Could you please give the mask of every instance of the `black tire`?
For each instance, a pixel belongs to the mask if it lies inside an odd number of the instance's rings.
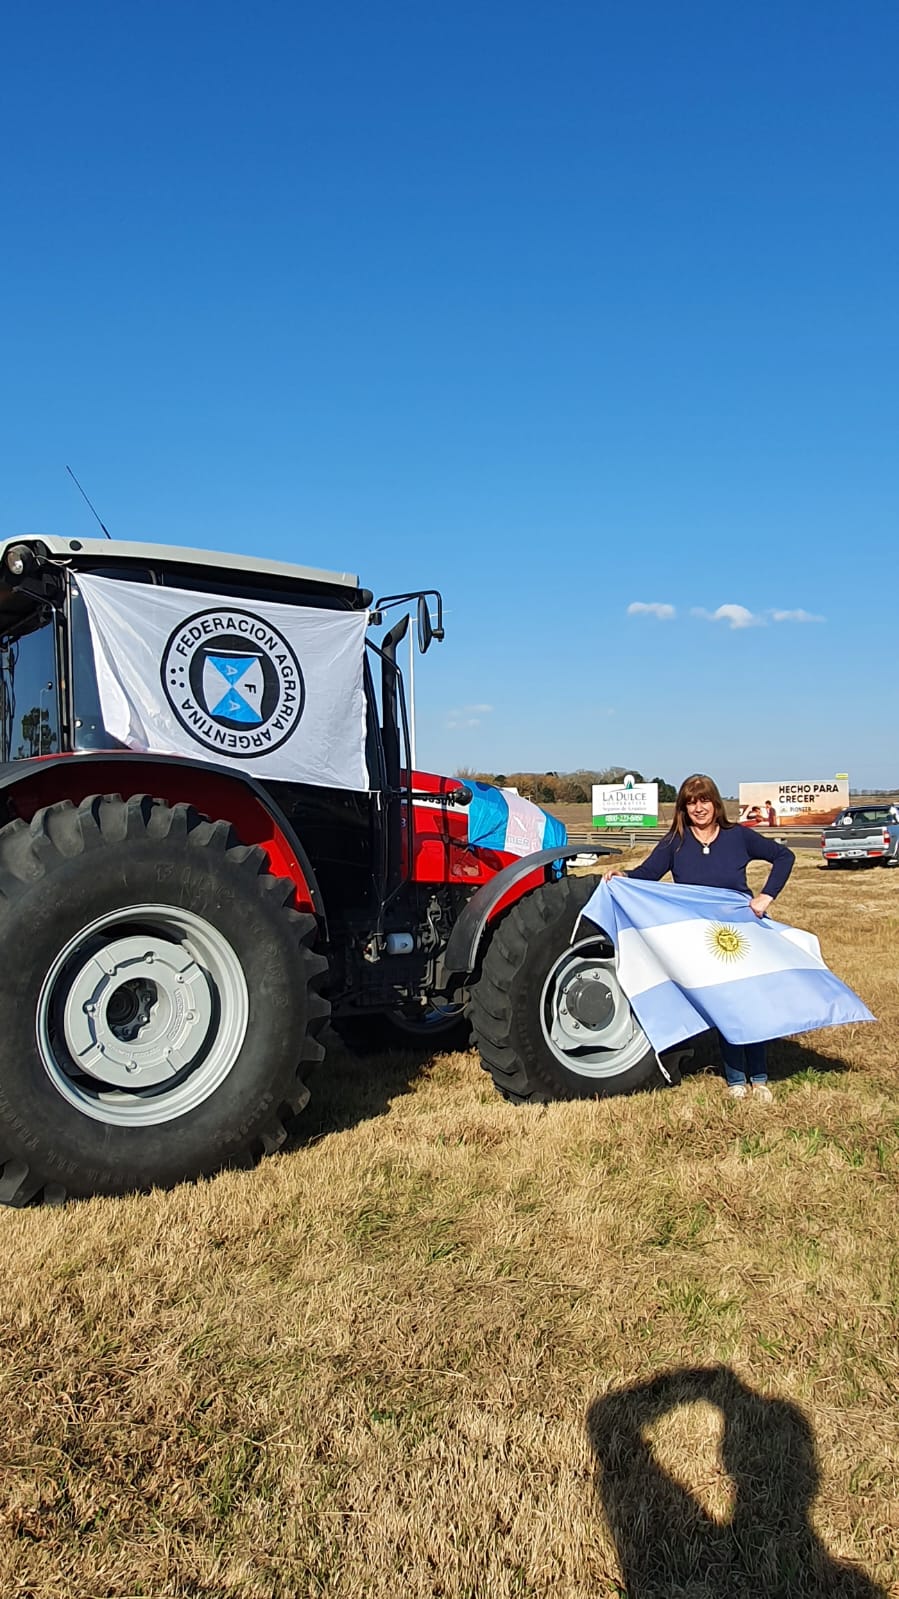
[[[597,885],[594,877],[565,877],[536,889],[511,907],[493,932],[472,992],[470,1014],[475,1044],[480,1053],[482,1066],[490,1073],[499,1092],[510,1101],[535,1103],[626,1094],[662,1082],[655,1053],[634,1020],[630,1046],[617,1052],[622,1069],[610,1057],[607,1069],[575,1070],[577,1055],[570,1054],[571,1065],[565,1063],[550,1043],[544,989],[550,1003],[555,972],[567,957],[576,920]],[[610,963],[609,986],[618,989],[611,968],[612,949],[601,933],[593,945]]]
[[[331,1025],[351,1053],[364,1057],[381,1052],[410,1052],[424,1057],[440,1053],[464,1051],[471,1047],[471,1027],[467,1016],[461,1010],[449,1018],[421,1020],[397,1013],[375,1013],[363,1016],[333,1017]]]
[[[186,803],[171,807],[148,797],[91,796],[77,806],[59,802],[0,830],[0,1000],[5,1027],[0,1042],[0,1203],[15,1204],[167,1186],[232,1165],[247,1165],[284,1142],[286,1121],[309,1100],[298,1070],[325,1054],[317,1039],[330,1008],[319,992],[328,964],[312,947],[316,919],[292,909],[293,883],[268,875],[263,851],[240,843],[228,821],[208,821]],[[151,960],[158,980],[127,975]],[[95,979],[99,1003],[81,1003]]]

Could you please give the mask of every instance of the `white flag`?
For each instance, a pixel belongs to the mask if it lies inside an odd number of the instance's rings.
[[[108,733],[131,749],[179,755],[227,764],[257,777],[358,790],[370,787],[365,760],[366,711],[362,668],[368,613],[325,610],[263,601],[229,601],[218,595],[130,582],[79,573],[76,580],[88,614],[103,723]]]

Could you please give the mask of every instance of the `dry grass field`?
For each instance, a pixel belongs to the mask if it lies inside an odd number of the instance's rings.
[[[727,1101],[705,1039],[681,1087],[625,1100],[518,1110],[499,1101],[473,1055],[352,1061],[336,1048],[318,1077],[302,1143],[257,1168],[168,1193],[3,1215],[0,1587],[5,1599],[376,1597],[380,1599],[604,1599],[613,1596],[899,1595],[899,1093],[898,872],[826,872],[802,855],[778,913],[817,932],[829,961],[867,1000],[880,1021],[774,1047],[775,1105]]]

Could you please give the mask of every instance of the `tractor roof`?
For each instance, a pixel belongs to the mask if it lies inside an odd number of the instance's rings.
[[[21,588],[14,572],[22,568],[8,565],[16,547],[28,546],[44,570],[66,566],[79,570],[140,577],[148,567],[167,571],[172,586],[206,586],[217,593],[273,591],[289,603],[294,600],[306,605],[357,609],[371,604],[372,593],[360,587],[356,575],[232,554],[139,542],[99,539],[62,538],[52,535],[29,534],[15,539],[0,539],[0,637],[11,641],[41,625],[50,591],[26,582]]]
[[[311,583],[340,591],[359,590],[358,575],[220,552],[138,542],[88,538],[64,538],[52,535],[30,534],[16,539],[7,538],[0,543],[0,570],[7,550],[14,544],[43,545],[50,557],[79,566],[108,566],[133,564],[203,569],[221,586],[222,574],[251,575],[256,579],[270,578],[280,586],[295,583],[304,587]]]

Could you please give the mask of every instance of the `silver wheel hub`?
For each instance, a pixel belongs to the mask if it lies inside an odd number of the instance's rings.
[[[569,947],[554,964],[546,980],[541,997],[541,1023],[545,1041],[558,1061],[577,1075],[598,1079],[617,1077],[641,1060],[650,1046],[618,982],[614,955],[608,954],[606,942],[589,939]]]
[[[205,972],[184,947],[150,935],[112,940],[86,961],[73,981],[65,1004],[64,1023],[67,1042],[79,1069],[102,1081],[131,1090],[164,1082],[188,1066],[208,1032],[212,1014],[212,999]]]
[[[163,1124],[196,1108],[224,1081],[241,1051],[249,1019],[249,996],[241,963],[224,935],[202,917],[176,906],[138,905],[102,917],[82,928],[59,952],[44,980],[36,1013],[37,1046],[45,1069],[56,1090],[82,1113],[105,1123],[132,1126]]]

